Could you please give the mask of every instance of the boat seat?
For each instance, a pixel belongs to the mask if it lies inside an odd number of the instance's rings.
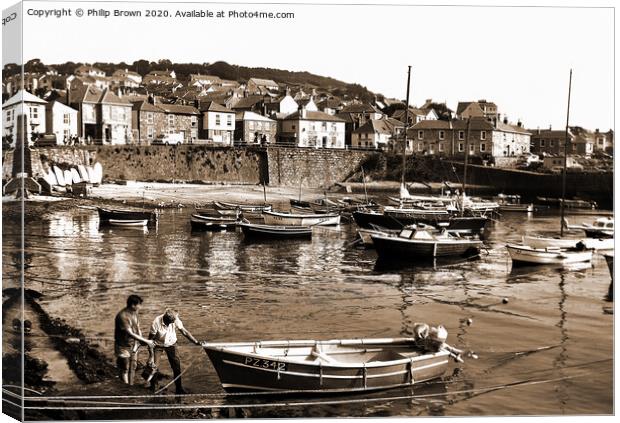
[[[323,352],[317,347],[316,347],[311,351],[311,355],[320,361],[327,363],[333,363],[337,361],[331,357],[330,357]]]
[[[378,353],[368,360],[366,362],[382,361],[382,362],[386,361],[390,361],[402,359],[407,358],[406,356],[396,352],[392,350],[386,350]]]

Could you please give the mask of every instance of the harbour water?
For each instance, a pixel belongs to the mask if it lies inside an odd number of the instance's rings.
[[[130,293],[139,294],[146,300],[140,312],[142,332],[147,332],[152,319],[169,307],[178,310],[186,327],[201,341],[242,341],[276,339],[319,339],[408,336],[415,321],[444,325],[449,332],[448,343],[467,352],[464,364],[454,363],[443,379],[411,388],[352,396],[284,399],[258,396],[225,396],[214,370],[203,351],[181,337],[179,342],[186,387],[193,393],[210,395],[190,397],[188,404],[225,405],[238,404],[249,417],[415,416],[436,415],[455,416],[613,414],[613,303],[606,299],[611,279],[604,257],[596,253],[591,266],[565,269],[532,266],[514,270],[505,247],[506,242],[519,241],[523,234],[560,228],[557,215],[506,214],[491,225],[481,257],[475,260],[400,268],[376,267],[376,252],[359,248],[355,243],[355,224],[314,228],[312,241],[247,242],[241,232],[190,233],[189,210],[162,212],[157,229],[99,229],[96,211],[79,209],[51,213],[26,225],[25,266],[26,287],[44,293],[39,303],[50,314],[83,331],[113,361],[113,320]],[[18,239],[10,222],[5,219],[2,255],[5,289],[18,273]],[[593,216],[573,217],[575,221],[592,221]],[[172,374],[164,359],[162,371]]]

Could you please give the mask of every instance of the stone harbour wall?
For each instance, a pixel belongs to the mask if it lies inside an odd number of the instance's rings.
[[[360,171],[360,166],[372,157],[381,154],[376,152],[330,149],[330,150],[307,148],[267,148],[269,179],[271,185],[288,186],[297,186],[317,188],[328,188],[337,183],[344,181],[353,174]]]

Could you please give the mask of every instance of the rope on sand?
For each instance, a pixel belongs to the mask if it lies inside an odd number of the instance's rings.
[[[73,406],[25,406],[24,409],[39,410],[105,410],[109,411],[116,410],[158,410],[181,409],[217,409],[240,408],[274,408],[328,405],[347,404],[420,399],[461,395],[480,394],[517,387],[545,384],[582,377],[591,376],[592,372],[588,372],[577,375],[540,380],[523,380],[499,385],[440,393],[372,398],[349,398],[341,400],[311,401],[260,403],[232,404],[208,404],[204,403],[184,404],[163,404],[159,405],[149,404],[125,403],[125,405],[79,407]],[[287,391],[291,393],[311,394],[326,391]],[[91,401],[92,404],[101,404],[95,401]],[[186,395],[175,395],[180,398]],[[83,401],[84,405],[90,401]]]

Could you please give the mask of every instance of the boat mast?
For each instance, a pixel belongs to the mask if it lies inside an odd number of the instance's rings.
[[[409,65],[408,68],[407,86],[406,95],[406,102],[405,115],[403,145],[402,169],[401,180],[401,184],[404,188],[405,184],[405,174],[406,160],[407,138],[407,133],[409,110],[410,86],[411,65]]]
[[[465,144],[464,171],[462,184],[461,201],[461,217],[464,213],[465,203],[465,190],[467,174],[468,159],[469,153],[469,143],[470,131],[471,117],[468,117],[467,121],[466,134]],[[458,197],[457,200],[458,202]]]
[[[570,101],[571,93],[572,73],[572,69],[570,69],[569,78],[568,102],[567,107],[567,113],[565,133],[564,154],[564,158],[562,178],[562,194],[560,206],[561,206],[561,219],[560,223],[561,227],[560,236],[563,236],[564,229],[565,207],[566,181],[567,161],[569,142],[568,138],[569,126]]]

